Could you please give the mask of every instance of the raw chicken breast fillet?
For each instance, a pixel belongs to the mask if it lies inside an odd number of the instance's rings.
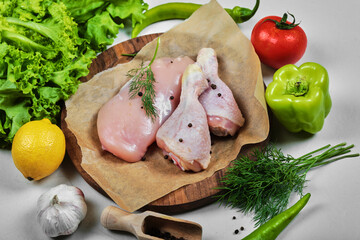
[[[128,162],[135,162],[141,160],[145,154],[148,148],[155,140],[157,130],[171,114],[178,105],[181,91],[181,77],[186,67],[194,61],[188,57],[174,58],[160,58],[155,60],[151,66],[156,81],[155,86],[156,95],[154,103],[157,110],[158,117],[153,121],[145,115],[145,111],[142,107],[141,96],[137,96],[129,100],[129,82],[122,87],[118,94],[117,94],[106,103],[102,107],[98,113],[97,124],[98,135],[103,149]]]
[[[243,125],[245,121],[230,89],[218,76],[218,63],[215,51],[211,48],[203,48],[198,52],[197,61],[209,83],[209,88],[201,95],[199,99],[206,111],[210,130],[214,135],[221,136],[225,136],[229,135],[234,136],[239,129]]]
[[[191,64],[186,69],[182,78],[182,87],[179,105],[172,114],[159,129],[156,136],[157,145],[183,170],[190,170],[197,172],[207,168],[210,161],[211,140],[207,120],[206,113],[198,98],[203,91],[209,87],[207,82],[200,68],[197,64]]]

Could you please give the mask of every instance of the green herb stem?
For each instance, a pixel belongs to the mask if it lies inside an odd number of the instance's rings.
[[[325,146],[314,151],[311,154],[304,157],[305,155],[299,158],[295,162],[296,165],[299,165],[298,172],[303,171],[307,172],[310,169],[319,166],[325,165],[332,162],[337,161],[341,159],[360,156],[357,154],[343,155],[349,153],[354,146],[353,144],[346,147],[342,147],[347,145],[345,144],[347,143],[342,143],[328,149],[330,145]],[[324,150],[327,149],[326,151],[319,155],[312,158],[312,154],[320,151]],[[303,163],[301,165],[301,161],[304,161]],[[305,162],[306,158],[309,159]],[[338,156],[337,158],[332,158],[335,157]]]
[[[120,55],[122,55],[123,56],[134,57],[138,54],[136,53],[128,54],[124,53]]]
[[[154,61],[156,57],[158,50],[160,42],[160,37],[157,38],[157,43],[153,57],[150,62],[148,66],[149,69],[150,67]]]

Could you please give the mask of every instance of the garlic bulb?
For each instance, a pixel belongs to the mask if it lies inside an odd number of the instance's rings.
[[[73,186],[69,186],[64,184],[61,184],[57,186],[42,194],[39,198],[37,204],[37,219],[47,236],[51,237],[55,237],[61,235],[68,235],[73,233],[77,229],[79,224],[84,218],[87,212],[87,207],[85,201],[83,192],[78,188]]]

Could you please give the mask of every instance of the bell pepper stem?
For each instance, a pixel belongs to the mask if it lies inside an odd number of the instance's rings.
[[[287,82],[286,91],[287,94],[297,96],[295,97],[302,96],[303,96],[308,92],[309,88],[309,84],[304,77],[297,77],[296,79],[292,79]]]

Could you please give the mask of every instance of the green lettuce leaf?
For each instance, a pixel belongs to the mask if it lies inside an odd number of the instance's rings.
[[[131,17],[132,27],[134,27],[136,23],[141,23],[144,18],[145,18],[143,14],[148,8],[148,4],[145,3],[141,0],[118,1],[115,0],[109,5],[106,9],[110,14],[113,18],[127,19],[127,18]]]
[[[133,27],[137,23],[141,23],[144,18],[144,11],[148,10],[148,5],[142,0],[112,0],[108,1],[104,0],[103,1],[97,0],[81,0],[77,1],[69,0],[63,0],[64,3],[74,19],[78,24],[79,32],[80,36],[88,40],[91,44],[91,48],[100,51],[104,51],[107,45],[111,45],[119,30],[119,29],[124,27],[124,22],[130,19]]]
[[[119,28],[123,28],[125,26],[122,24],[116,24],[113,20],[108,12],[105,11],[89,19],[86,24],[86,32],[84,33],[84,37],[89,40],[92,47],[102,49],[106,49],[106,45],[111,45],[119,31]]]
[[[20,127],[31,119],[30,111],[31,101],[30,97],[24,94],[18,90],[15,84],[9,81],[0,80],[0,148],[10,147],[8,146],[16,132]]]

